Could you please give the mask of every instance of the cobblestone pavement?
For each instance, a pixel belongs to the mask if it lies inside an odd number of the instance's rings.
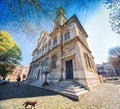
[[[85,96],[84,96],[78,101],[73,101],[70,99],[62,96],[56,93],[39,88],[36,87],[23,84],[20,85],[20,87],[17,87],[14,82],[7,85],[0,86],[0,109],[24,109],[24,107],[22,105],[25,101],[30,100],[37,100],[36,109],[120,109],[120,81],[109,81],[109,82],[102,84],[93,89],[90,93]],[[28,108],[30,109],[29,105]]]

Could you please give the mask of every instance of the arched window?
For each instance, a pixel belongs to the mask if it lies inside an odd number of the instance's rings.
[[[56,38],[53,42],[53,47],[57,45],[57,40]]]
[[[44,52],[44,46],[42,49],[42,55]]]
[[[52,67],[53,69],[56,68],[57,57],[55,56],[56,55],[52,56]]]
[[[91,60],[89,56],[87,55],[89,54],[84,53],[84,57],[86,62],[86,66],[90,68],[92,67],[91,64]]]
[[[49,57],[48,59],[48,56],[45,60],[45,66],[48,66]]]
[[[51,43],[49,43],[48,46],[48,51],[50,51]]]
[[[65,42],[70,39],[70,33],[69,32],[65,34],[64,38],[64,42]]]

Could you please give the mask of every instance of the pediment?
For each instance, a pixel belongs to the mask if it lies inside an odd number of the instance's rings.
[[[62,59],[72,56],[76,55],[75,54],[75,52],[68,52],[64,53],[64,55],[62,57]]]
[[[40,38],[38,40],[38,45],[37,46],[39,47],[45,45],[47,42],[48,44],[48,42],[51,38],[47,32],[43,31],[41,34]]]

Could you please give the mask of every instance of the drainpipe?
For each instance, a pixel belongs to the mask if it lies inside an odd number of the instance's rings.
[[[60,81],[63,81],[63,62],[62,58],[63,54],[63,35],[61,30],[61,43],[60,41],[61,45],[61,77]]]

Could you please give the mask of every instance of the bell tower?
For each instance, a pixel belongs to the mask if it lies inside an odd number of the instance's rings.
[[[66,13],[62,7],[61,7],[57,10],[56,15],[56,17],[54,21],[55,27],[60,26],[58,25],[63,25],[67,20],[65,16],[66,14]]]

